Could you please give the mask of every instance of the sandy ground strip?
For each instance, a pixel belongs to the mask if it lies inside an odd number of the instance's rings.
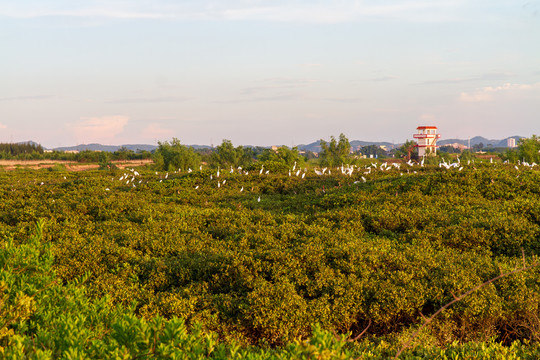
[[[41,169],[50,168],[58,164],[64,165],[68,171],[79,171],[90,170],[99,168],[99,164],[91,163],[81,163],[63,160],[0,160],[0,167],[5,170],[13,170],[19,167],[34,169]],[[145,159],[141,160],[124,160],[112,161],[113,164],[122,169],[128,167],[132,167],[141,166],[154,163],[151,159]]]

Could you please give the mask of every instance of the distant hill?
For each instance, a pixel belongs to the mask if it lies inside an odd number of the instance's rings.
[[[70,151],[74,150],[83,151],[85,150],[115,152],[122,148],[126,148],[135,152],[140,151],[153,151],[157,149],[157,145],[139,144],[111,145],[94,144],[82,144],[74,146],[54,148],[50,150],[63,151]],[[486,148],[489,144],[493,147],[507,147],[507,138],[501,140],[489,139],[480,136],[476,136],[470,139],[470,145],[473,146],[482,143]],[[394,144],[387,142],[380,142],[353,140],[349,142],[355,150],[360,147],[372,145],[383,146],[389,149],[395,148],[401,146],[400,143]],[[319,140],[311,143],[297,145],[299,150],[309,151],[317,153],[321,151]],[[439,146],[457,143],[467,146],[469,145],[469,139],[443,139],[438,141]],[[186,145],[198,149],[211,149],[212,147],[208,145]],[[522,136],[512,136],[517,142]],[[40,145],[32,141],[22,142],[25,143]],[[259,147],[257,146],[244,146],[247,147]]]
[[[351,146],[356,150],[358,147],[369,146],[369,145],[384,146],[388,149],[392,149],[393,147],[397,147],[402,144],[394,144],[387,142],[372,142],[366,141],[354,140],[350,142]],[[308,144],[302,144],[297,146],[299,150],[309,151],[319,153],[321,150],[320,142],[318,141]]]
[[[22,145],[27,144],[33,146],[41,146],[41,145],[33,141],[24,141],[22,142],[17,142],[16,144]]]
[[[510,137],[500,140],[488,139],[480,136],[476,136],[470,139],[470,147],[482,143],[486,148],[489,144],[493,147],[507,147],[507,140],[510,138],[514,138],[517,143],[521,136],[514,136]],[[462,139],[443,139],[436,142],[440,146],[457,143],[467,146],[469,145],[469,139],[464,140]]]
[[[74,146],[66,147],[58,147],[51,150],[60,151],[85,151],[83,150],[98,151],[113,152],[117,151],[122,148],[125,148],[136,152],[139,151],[153,151],[158,147],[154,145],[138,144],[114,145],[105,145],[94,143],[90,144],[82,144]]]
[[[135,152],[140,151],[147,151],[151,152],[157,149],[159,147],[155,145],[141,144],[135,144],[113,145],[105,145],[94,143],[90,144],[82,144],[74,146],[64,147],[59,147],[51,149],[57,151],[74,151],[72,150],[81,151],[88,150],[93,151],[97,151],[114,152],[124,148]],[[212,147],[205,145],[186,145],[197,149],[202,149],[206,148],[210,149]]]

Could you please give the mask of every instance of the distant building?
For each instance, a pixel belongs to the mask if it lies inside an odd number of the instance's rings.
[[[462,150],[469,148],[466,145],[459,143],[456,142],[456,143],[447,144],[446,146],[450,146],[455,149],[460,149],[458,150],[464,151]]]
[[[440,134],[437,134],[437,127],[433,126],[421,126],[417,127],[417,134],[413,134],[413,138],[417,139],[417,143],[418,153],[419,157],[423,157],[430,154],[436,155],[436,151],[438,146],[436,145],[437,139],[440,139]]]
[[[507,141],[507,147],[511,148],[515,148],[516,146],[516,142],[515,138],[508,138]]]

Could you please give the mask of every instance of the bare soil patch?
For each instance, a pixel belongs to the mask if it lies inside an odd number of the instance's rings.
[[[63,160],[0,160],[0,167],[6,170],[13,170],[20,167],[31,169],[43,169],[50,168],[56,165],[60,164],[65,166],[68,171],[80,171],[98,169],[100,165],[93,163],[81,163]],[[124,160],[112,161],[113,164],[119,168],[142,166],[153,163],[152,159],[145,159],[141,160]]]

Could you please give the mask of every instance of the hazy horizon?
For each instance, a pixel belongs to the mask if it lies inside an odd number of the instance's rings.
[[[105,147],[136,146],[134,145],[151,146],[158,147],[158,144],[146,143],[140,143],[130,142],[113,144],[111,143],[98,143],[100,142],[86,143],[70,144],[54,147],[48,147],[42,144],[38,143],[31,139],[22,141],[16,143],[31,143],[33,142],[43,146],[45,149],[68,148],[72,148],[82,146],[97,145]],[[322,139],[323,140],[330,141],[330,136],[303,143],[297,144],[276,143],[269,145],[264,145],[253,143],[247,143],[241,144],[232,142],[234,146],[262,147],[281,146],[286,146],[291,148],[295,146],[308,146],[318,142]],[[523,137],[519,135],[514,135],[503,138],[487,138],[481,135],[476,135],[469,138],[440,138],[439,143],[445,142],[445,143],[451,140],[462,141],[460,142],[471,140],[478,138],[482,138],[488,141],[498,141],[500,142],[512,137]],[[387,141],[381,141],[366,139],[347,139],[351,142],[359,142],[371,144],[386,143],[393,144],[397,146],[402,144],[406,141],[395,142]],[[188,146],[215,147],[221,144],[223,140],[229,140],[227,139],[223,139],[217,143],[210,144],[200,143],[186,143],[181,141],[182,144]],[[171,141],[174,139],[161,139],[160,142]],[[488,145],[489,143],[483,144]]]
[[[540,132],[540,3],[511,0],[446,0],[437,2],[417,0],[309,1],[169,1],[47,1],[26,0],[0,6],[3,51],[0,96],[0,142],[33,140],[48,148],[81,144],[152,144],[177,137],[185,144],[219,144],[225,138],[239,145],[306,144],[343,133],[350,139],[396,143],[411,139],[418,125],[436,125],[443,137],[464,139],[479,135],[493,140],[518,135],[527,137]]]

